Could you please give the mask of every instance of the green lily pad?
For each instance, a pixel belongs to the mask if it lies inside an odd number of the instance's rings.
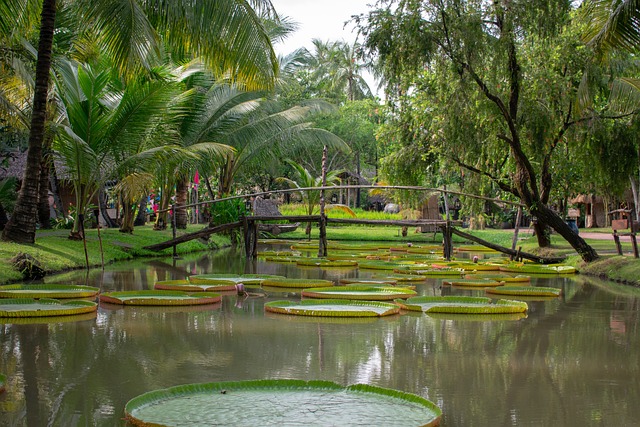
[[[159,281],[154,284],[154,289],[159,290],[173,290],[187,292],[212,292],[235,291],[237,290],[237,283],[233,281],[229,281],[221,280],[220,283],[192,283],[187,280],[169,280],[167,281]]]
[[[296,261],[296,265],[305,266],[315,266],[323,268],[326,267],[357,267],[359,262],[352,260],[336,260],[332,261],[327,259],[317,258],[301,258]]]
[[[75,300],[62,302],[55,299],[42,298],[37,300],[30,298],[17,298],[15,299],[6,299],[0,300],[0,317],[14,318],[31,317],[64,316],[93,312],[97,311],[97,304],[90,301]]]
[[[21,325],[32,324],[38,324],[67,323],[94,320],[97,316],[97,310],[95,310],[90,312],[78,314],[31,317],[0,317],[0,324],[17,324]]]
[[[262,282],[263,287],[272,287],[295,288],[302,288],[325,287],[330,287],[335,285],[333,281],[320,279],[292,279],[283,278],[279,279],[268,279]]]
[[[456,286],[481,287],[495,287],[499,286],[504,282],[499,282],[494,280],[488,279],[453,279],[449,280],[443,280],[442,284]]]
[[[386,301],[401,298],[407,298],[418,295],[415,291],[403,288],[389,287],[365,286],[349,285],[345,286],[326,288],[316,288],[304,289],[301,293],[302,297],[315,298],[324,298],[343,299],[356,300],[379,301]]]
[[[458,268],[445,267],[441,268],[431,268],[413,269],[404,267],[399,268],[394,269],[394,273],[405,274],[415,274],[420,275],[426,277],[437,277],[441,276],[448,277],[454,276],[461,277],[463,273],[463,270]]]
[[[493,294],[517,296],[532,296],[555,297],[560,296],[562,292],[560,289],[548,287],[520,286],[510,285],[506,285],[484,290],[485,292]]]
[[[399,313],[399,308],[397,305],[388,303],[373,301],[364,301],[333,299],[322,299],[318,300],[303,300],[299,302],[285,301],[273,301],[265,304],[265,310],[276,313],[289,314],[308,316],[352,317],[367,317],[384,316]]]
[[[125,407],[125,418],[136,426],[175,426],[179,425],[200,426],[222,425],[231,426],[299,425],[304,426],[366,425],[395,426],[434,426],[439,423],[442,413],[435,404],[419,396],[394,390],[360,384],[343,387],[335,383],[326,381],[279,380],[261,380],[183,385],[149,392],[130,400]]]
[[[26,285],[15,284],[0,286],[0,298],[53,298],[57,299],[70,298],[84,298],[95,297],[99,292],[99,288],[79,285],[49,284]]]
[[[401,264],[393,262],[382,261],[370,260],[362,261],[358,263],[359,269],[380,270],[387,270],[391,271],[402,266]]]
[[[393,279],[378,279],[380,280],[372,279],[348,278],[342,278],[338,281],[342,284],[352,284],[365,285],[369,284],[374,285],[393,285],[397,284],[397,280]]]
[[[508,300],[499,300],[495,302],[489,298],[481,297],[439,296],[441,297],[420,296],[402,300],[395,300],[405,310],[422,311],[428,313],[447,313],[470,314],[490,314],[513,313],[521,313],[527,311],[528,306],[525,302]]]
[[[372,279],[394,280],[399,283],[414,282],[423,282],[428,277],[421,275],[412,273],[410,274],[404,274],[400,273],[399,274],[373,275]]]
[[[484,273],[471,273],[464,276],[465,279],[489,279],[494,280],[500,282],[517,283],[521,283],[530,282],[530,276],[526,276],[522,275],[512,276],[504,274]]]
[[[229,284],[229,282],[233,282],[234,284],[241,283],[248,285],[260,285],[265,279],[284,279],[284,276],[263,274],[245,274],[237,275],[225,273],[217,273],[213,274],[205,274],[189,276],[188,279],[190,283],[201,284]]]
[[[150,291],[126,291],[103,293],[99,296],[101,302],[125,305],[142,305],[165,306],[196,305],[213,304],[221,301],[221,295],[216,293],[200,292],[193,294],[177,291]]]
[[[550,275],[571,274],[575,274],[576,270],[574,267],[565,265],[543,265],[523,263],[518,263],[516,264],[508,264],[500,266],[500,271],[506,272],[523,273],[529,274]]]

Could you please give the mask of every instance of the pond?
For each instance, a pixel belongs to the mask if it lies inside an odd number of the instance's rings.
[[[264,313],[265,301],[300,298],[299,293],[254,291],[246,299],[232,293],[224,296],[221,304],[189,308],[125,307],[101,306],[96,314],[82,320],[39,324],[0,324],[0,373],[7,375],[7,391],[0,395],[0,426],[124,426],[123,409],[128,400],[147,391],[188,383],[283,378],[331,380],[343,385],[363,383],[415,393],[436,403],[443,410],[442,427],[490,426],[636,426],[640,417],[640,291],[580,276],[535,279],[534,284],[561,288],[564,296],[548,301],[530,301],[526,319],[481,321],[474,318],[434,317],[419,312],[374,319],[329,320]],[[323,270],[286,264],[247,261],[232,249],[178,259],[154,259],[110,266],[104,271],[92,270],[88,277],[77,271],[46,279],[50,282],[97,285],[104,291],[152,289],[156,280],[180,279],[189,274],[216,273],[261,273],[313,278],[368,277],[373,273],[354,269]],[[482,291],[458,289],[442,285],[442,279],[429,279],[416,288],[420,295],[482,295]]]

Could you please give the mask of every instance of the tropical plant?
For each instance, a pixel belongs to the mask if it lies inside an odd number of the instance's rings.
[[[140,161],[140,156],[135,156],[153,129],[165,114],[174,93],[170,84],[162,81],[130,82],[123,91],[115,91],[112,86],[113,82],[110,70],[86,65],[77,65],[69,62],[61,68],[61,77],[57,85],[66,119],[54,144],[55,154],[66,166],[74,191],[76,209],[82,212],[106,180],[114,176],[117,169],[121,170]],[[70,238],[82,238],[79,219],[77,217]]]
[[[293,169],[293,174],[291,178],[283,177],[276,178],[276,182],[286,183],[292,188],[308,188],[321,187],[323,183],[323,176],[314,177],[305,167],[287,158],[287,162]],[[320,203],[321,194],[320,190],[302,190],[300,194],[306,207],[306,214],[311,216]],[[327,171],[325,179],[326,185],[331,186],[340,182],[339,176],[342,171]],[[335,204],[326,207],[330,209],[338,209],[344,212],[348,212],[351,216],[355,217],[355,214],[348,206]],[[305,232],[310,240],[311,234],[311,222],[308,222]]]
[[[133,70],[148,69],[160,55],[160,40],[168,44],[177,56],[186,51],[202,56],[211,69],[219,75],[227,74],[253,88],[272,86],[277,72],[277,60],[262,20],[261,16],[275,16],[270,0],[245,1],[237,0],[215,2],[200,0],[188,3],[179,2],[127,1],[106,1],[80,0],[73,3],[76,8],[78,29],[82,29],[87,38],[96,40],[98,44],[114,61],[118,68],[130,76]],[[40,164],[42,156],[50,73],[57,5],[56,0],[43,0],[41,8],[40,33],[36,69],[27,164],[20,193],[11,219],[3,233],[4,239],[20,242],[33,243],[35,239]],[[7,0],[0,7],[0,30],[6,33],[11,29],[16,17],[22,18],[25,4],[33,3],[19,0]]]

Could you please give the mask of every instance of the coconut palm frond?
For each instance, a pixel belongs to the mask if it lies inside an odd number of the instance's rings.
[[[610,96],[610,107],[617,111],[624,114],[631,113],[638,110],[638,106],[640,106],[640,79],[634,78],[620,78],[615,80],[612,84]]]
[[[155,176],[150,173],[132,173],[132,174],[122,177],[114,188],[117,193],[125,200],[130,201],[138,200],[145,195],[149,193],[153,187],[155,180]]]
[[[622,0],[618,1],[602,0],[589,0],[583,4],[579,11],[581,18],[588,25],[583,35],[584,41],[604,51],[615,49],[635,50],[640,43],[640,0]]]
[[[357,216],[355,212],[350,208],[347,206],[343,204],[327,204],[325,207],[326,210],[334,210],[339,211],[345,213],[354,218]]]

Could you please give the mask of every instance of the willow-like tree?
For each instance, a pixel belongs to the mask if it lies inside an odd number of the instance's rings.
[[[452,162],[493,181],[500,189],[518,197],[538,221],[534,225],[539,246],[550,246],[549,227],[566,239],[585,261],[595,260],[599,255],[548,205],[553,183],[552,161],[560,146],[567,143],[570,130],[587,118],[576,113],[576,94],[586,55],[577,35],[570,31],[571,2],[566,0],[546,0],[534,2],[517,0],[491,2],[435,0],[381,1],[385,5],[359,19],[359,25],[365,36],[365,46],[379,58],[379,66],[387,81],[387,96],[400,107],[411,102],[415,111],[416,125],[427,135],[424,155],[436,148]]]

